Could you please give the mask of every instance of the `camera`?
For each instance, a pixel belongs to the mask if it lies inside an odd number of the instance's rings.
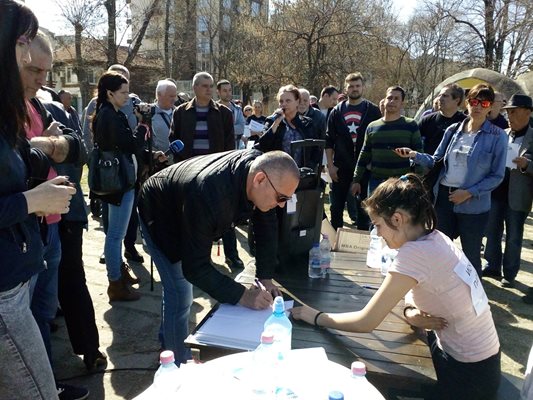
[[[152,119],[155,114],[155,105],[150,104],[142,102],[138,103],[135,103],[133,106],[135,111],[137,111],[140,115],[141,113],[141,119],[143,123],[150,124]]]

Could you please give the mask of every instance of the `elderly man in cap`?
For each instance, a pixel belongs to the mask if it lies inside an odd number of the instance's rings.
[[[518,154],[512,161],[514,165],[506,168],[504,181],[492,192],[492,201],[486,233],[487,243],[484,256],[488,266],[483,270],[483,275],[501,279],[501,287],[514,287],[514,282],[520,267],[522,244],[525,220],[531,209],[533,197],[533,128],[528,125],[533,109],[533,102],[531,97],[517,93],[510,99],[508,104],[504,107],[508,116],[510,127],[507,131],[509,138],[509,151],[512,151],[512,147],[518,147]],[[506,233],[505,242],[505,249],[502,254],[502,240],[504,225]]]

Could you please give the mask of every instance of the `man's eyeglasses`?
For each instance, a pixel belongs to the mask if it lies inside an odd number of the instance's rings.
[[[488,108],[491,106],[491,102],[488,100],[480,100],[476,98],[471,98],[473,99],[468,99],[468,104],[473,107],[475,107],[479,105],[481,105],[482,108]]]
[[[268,175],[262,168],[261,170],[265,175],[273,190],[275,191],[277,198],[276,197],[277,203],[281,203],[289,201],[292,197],[293,196],[287,196],[283,194],[282,194],[276,189],[268,176]]]

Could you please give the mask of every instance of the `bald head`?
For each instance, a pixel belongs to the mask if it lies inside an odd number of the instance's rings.
[[[247,195],[249,200],[253,202],[258,209],[264,212],[272,209],[278,206],[283,207],[289,197],[293,195],[298,185],[300,173],[298,167],[293,159],[287,153],[280,151],[271,151],[260,156],[255,159],[250,168],[247,181]]]

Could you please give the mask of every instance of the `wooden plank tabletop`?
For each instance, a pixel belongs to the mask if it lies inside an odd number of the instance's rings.
[[[393,381],[405,381],[407,387],[410,383],[422,386],[431,384],[436,378],[428,346],[421,339],[422,335],[415,332],[403,319],[403,302],[400,302],[388,315],[382,323],[371,333],[350,333],[328,329],[316,328],[299,321],[293,321],[293,348],[301,348],[321,346],[325,348],[329,359],[347,367],[356,359],[365,362],[370,375],[388,381],[388,386]],[[359,310],[363,308],[376,291],[364,288],[363,285],[379,286],[383,280],[380,271],[366,267],[366,253],[343,253],[333,252],[331,262],[331,270],[327,277],[322,279],[308,279],[306,266],[298,265],[287,267],[276,276],[276,280],[282,287],[284,291],[296,300],[325,312],[343,312]]]
[[[296,349],[302,348],[321,347],[325,349],[329,359],[349,368],[353,361],[360,360],[366,364],[369,378],[376,387],[385,393],[391,388],[407,388],[418,391],[435,382],[436,378],[428,346],[422,341],[423,335],[414,331],[403,319],[403,302],[400,302],[387,316],[383,322],[371,333],[351,333],[329,329],[316,328],[300,321],[293,321],[292,347]],[[380,271],[366,267],[366,253],[344,253],[332,252],[331,269],[327,277],[322,279],[310,279],[307,275],[307,266],[300,262],[286,267],[276,275],[275,279],[285,294],[285,298],[292,297],[296,302],[301,302],[325,312],[344,312],[362,309],[374,294],[375,290],[363,288],[363,284],[378,287],[384,281]],[[206,360],[239,351],[207,346],[196,341],[193,332],[186,341],[189,346],[201,349],[202,359]],[[252,284],[255,270],[245,270],[236,279],[244,284]]]

